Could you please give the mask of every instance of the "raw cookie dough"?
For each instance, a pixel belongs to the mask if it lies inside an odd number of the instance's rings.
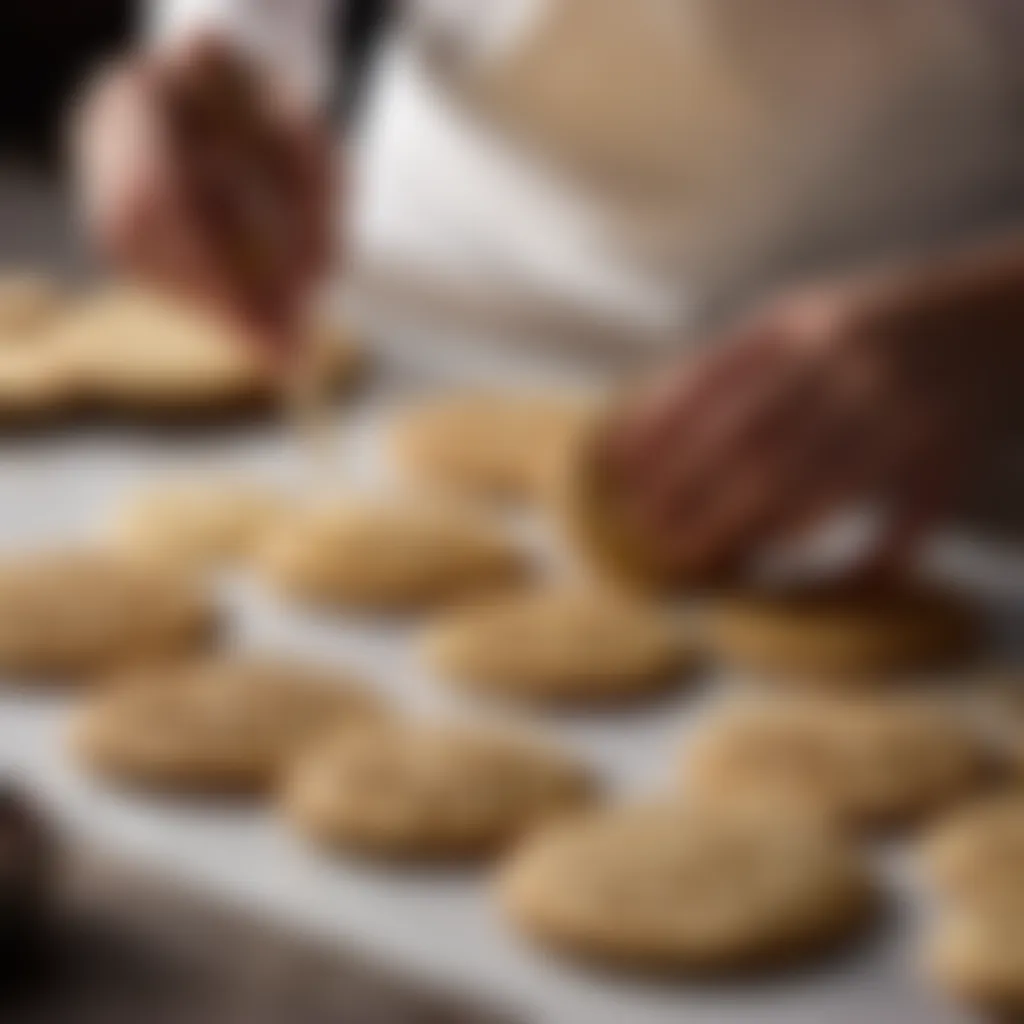
[[[143,416],[227,411],[275,402],[279,386],[258,354],[228,326],[198,310],[144,290],[118,286],[99,291],[72,310],[55,332],[82,401],[103,411],[124,412]],[[313,329],[327,366],[323,371],[336,389],[356,371],[359,362],[354,349],[341,343],[327,330]]]
[[[237,656],[206,662],[151,667],[119,680],[94,695],[75,723],[72,739],[74,755],[91,772],[132,787],[185,793],[262,792],[272,787],[291,758],[323,732],[343,725],[356,727],[382,714],[379,702],[344,673],[275,658]]]
[[[851,846],[804,818],[669,805],[618,809],[555,825],[527,839],[500,873],[499,895],[506,912],[523,931],[543,944],[586,958],[643,970],[705,972],[748,968],[814,954],[850,934],[865,919],[873,904],[873,887],[866,868]]]
[[[506,392],[488,393],[483,392],[441,397],[403,416],[394,428],[393,445],[398,463],[415,477],[458,492],[490,498],[520,500],[544,497],[572,442],[585,421],[586,409],[582,402],[571,398]]]
[[[1020,790],[991,796],[967,806],[939,825],[927,839],[923,854],[928,876],[944,899],[968,908],[1001,908],[1013,902],[1024,912],[1024,791]]]
[[[1024,1011],[1024,907],[1018,902],[998,912],[948,914],[938,923],[928,943],[926,958],[929,971],[941,987],[957,998],[995,1015],[996,1019],[1019,1020]]]
[[[389,499],[356,499],[326,502],[278,525],[260,548],[258,560],[269,583],[285,595],[315,604],[335,605],[371,611],[408,610],[467,597],[520,580],[527,566],[520,550],[487,520],[465,510],[397,496]]]
[[[252,550],[267,531],[286,512],[284,499],[267,487],[232,479],[193,480],[166,483],[137,494],[120,510],[113,527],[112,540],[116,547],[138,555],[185,565],[208,566],[243,556]]]
[[[957,684],[964,712],[975,722],[980,735],[985,739],[995,762],[1019,775],[1024,775],[1024,669],[1009,667],[997,667],[973,672]]]
[[[596,417],[577,434],[555,478],[554,500],[568,544],[585,564],[599,576],[618,586],[648,594],[663,595],[704,585],[711,581],[687,574],[665,558],[654,543],[649,530],[637,522],[621,500],[622,489],[605,468],[600,446],[611,419]]]
[[[643,696],[672,682],[694,657],[680,622],[666,610],[603,590],[561,586],[500,596],[447,614],[427,635],[427,658],[441,676],[466,689],[514,698],[587,703]]]
[[[214,608],[204,591],[177,571],[97,551],[77,550],[9,557],[0,562],[0,670],[19,677],[78,676],[105,668],[190,651],[210,637],[215,620]]]
[[[902,589],[802,588],[789,591],[739,594],[722,598],[709,612],[707,625],[710,645],[727,662],[746,671],[781,679],[822,683],[880,680],[949,666],[963,662],[973,650],[976,639],[975,622],[965,607],[951,595],[921,586],[908,585]]]
[[[66,412],[72,405],[75,395],[75,382],[62,350],[48,340],[42,339],[30,345],[0,346],[0,422],[49,420]]]
[[[798,699],[733,708],[692,735],[683,750],[683,782],[692,792],[719,802],[750,801],[758,796],[804,802],[836,822],[858,828],[898,826],[951,806],[979,785],[985,775],[985,758],[969,726],[952,712],[937,705],[929,697]]]
[[[46,275],[30,272],[0,274],[0,349],[10,344],[19,345],[24,341],[35,338],[42,327],[46,326],[63,307],[65,302],[64,296],[58,285]]]
[[[582,768],[557,752],[520,737],[466,726],[396,723],[373,729],[344,731],[298,761],[286,788],[285,809],[300,831],[327,848],[349,848],[385,857],[436,858],[476,856],[491,853],[542,821],[576,810],[592,797],[592,780]]]

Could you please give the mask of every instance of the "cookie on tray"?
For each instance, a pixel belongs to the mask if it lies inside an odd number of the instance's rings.
[[[662,608],[599,588],[566,585],[527,590],[486,600],[446,613],[427,635],[426,658],[440,677],[465,690],[515,699],[586,704],[643,697],[674,682],[694,660],[694,650],[679,618]]]
[[[70,550],[8,557],[0,561],[0,671],[18,678],[78,677],[107,668],[191,651],[209,638],[217,616],[207,592],[175,569],[145,564],[112,553],[89,550]]]
[[[747,969],[814,955],[848,936],[864,923],[873,905],[874,888],[866,866],[850,844],[805,818],[687,806],[650,806],[615,809],[549,827],[528,838],[505,865],[499,876],[499,898],[508,916],[524,933],[547,946],[581,958],[644,971],[696,973]]]
[[[199,310],[155,293],[125,286],[113,286],[98,292],[72,309],[55,332],[56,342],[63,348],[82,402],[101,411],[155,417],[227,412],[270,404],[277,400],[278,384],[259,355],[225,323]],[[354,348],[339,342],[330,330],[315,328],[314,335],[324,363],[323,372],[335,390],[357,371],[359,362]]]
[[[578,399],[549,395],[498,391],[461,393],[438,398],[402,416],[394,428],[392,442],[395,456],[400,465],[415,478],[469,495],[491,499],[528,500],[543,497],[578,431],[586,420],[586,406]]]
[[[927,697],[877,697],[791,699],[769,704],[760,701],[729,710],[707,723],[686,741],[682,754],[682,782],[689,792],[720,803],[755,801],[760,796],[806,804],[828,819],[849,827],[866,829],[901,826],[946,809],[973,792],[984,780],[987,766],[984,754],[968,723]]]
[[[708,614],[708,633],[711,646],[724,661],[742,670],[784,680],[806,681],[824,685],[849,681],[875,681],[962,664],[976,648],[976,623],[968,608],[952,594],[922,585],[881,588],[837,585],[793,588],[783,591],[735,593],[718,600]]]
[[[62,289],[53,279],[41,273],[24,271],[0,274],[0,348],[10,344],[19,345],[24,341],[36,338],[40,330],[52,321],[56,314],[63,309],[66,301]]]
[[[268,487],[231,478],[174,480],[140,492],[127,501],[119,511],[114,521],[110,539],[116,548],[143,557],[184,565],[211,566],[242,557],[254,549],[262,537],[285,512],[285,498]]]
[[[268,791],[276,782],[290,759],[325,731],[345,725],[355,727],[383,714],[380,702],[345,673],[280,658],[250,655],[143,668],[94,693],[74,724],[71,740],[76,759],[91,773],[129,787],[181,793],[243,793]]]
[[[270,388],[269,376],[243,342],[218,321],[180,303],[148,291],[122,286],[111,286],[81,301],[65,318],[57,333],[83,401],[102,410],[148,414],[228,409],[257,401]]]
[[[304,602],[369,611],[406,611],[463,599],[520,581],[528,567],[522,551],[492,521],[466,509],[400,496],[385,498],[333,499],[282,522],[262,543],[257,558],[267,582],[284,595]]]
[[[944,899],[966,907],[1000,907],[1014,901],[1024,912],[1024,789],[991,795],[969,805],[940,823],[924,844],[923,857],[930,880]]]
[[[50,421],[66,413],[73,405],[76,393],[76,381],[62,350],[49,340],[41,339],[30,345],[0,345],[0,422],[11,423]]]
[[[319,845],[390,858],[426,859],[475,857],[492,853],[545,820],[577,810],[593,797],[593,783],[587,771],[561,753],[520,736],[467,725],[390,722],[373,729],[343,731],[299,759],[285,788],[285,811],[297,828]]]
[[[943,915],[933,929],[926,946],[926,967],[941,988],[956,998],[992,1015],[999,1020],[1019,1020],[1024,1011],[1024,909],[1019,901],[1000,910],[981,913],[955,912]]]

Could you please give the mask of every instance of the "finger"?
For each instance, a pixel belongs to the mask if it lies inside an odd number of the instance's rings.
[[[890,402],[880,401],[868,410],[873,415],[860,421],[852,419],[841,449],[815,471],[810,466],[802,481],[796,481],[791,488],[792,499],[780,504],[770,521],[767,536],[770,543],[795,543],[839,512],[901,490],[905,480],[915,474],[917,461],[933,447],[934,421],[929,410],[917,403],[899,401],[894,397]]]
[[[777,463],[793,445],[793,438],[806,431],[806,423],[815,418],[814,407],[820,400],[824,384],[820,368],[814,360],[799,357],[779,360],[734,394],[722,397],[719,406],[689,438],[678,438],[673,458],[667,458],[660,474],[639,497],[652,523],[669,522],[687,517],[690,509],[706,503],[708,494],[728,484],[738,467],[751,466],[756,477],[768,476],[766,483],[770,488]]]
[[[849,461],[848,454],[853,438],[864,435],[859,423],[843,411],[836,401],[821,397],[817,403],[804,402],[801,417],[786,422],[789,427],[762,450],[750,449],[744,458],[724,461],[717,476],[709,479],[704,500],[681,507],[676,518],[667,526],[675,537],[670,546],[673,557],[687,564],[701,567],[733,564],[749,560],[768,539],[780,508],[793,501],[801,486],[830,467],[845,466],[842,485],[836,487],[840,496],[863,481],[864,468]]]
[[[192,91],[191,105],[203,107],[206,135],[192,124],[179,136],[186,192],[195,212],[193,220],[206,235],[205,244],[214,256],[221,291],[229,290],[239,307],[237,312],[258,339],[261,347],[276,351],[287,336],[293,335],[307,288],[325,262],[329,238],[327,208],[330,176],[326,145],[312,130],[312,119],[298,110],[269,102],[270,92],[258,87],[252,69],[214,45],[199,53],[177,75],[172,67],[166,85],[172,115],[184,92]]]
[[[878,410],[885,407],[888,388],[857,353],[836,348],[823,359],[808,359],[804,374],[792,377],[792,389],[779,391],[773,422],[765,418],[732,448],[719,451],[690,500],[678,503],[671,514],[660,522],[674,535],[673,552],[686,562],[736,563],[746,561],[788,527],[794,516],[824,516],[859,490],[871,486],[886,469],[886,461],[898,451]]]
[[[688,425],[701,419],[707,409],[715,404],[717,397],[740,386],[741,382],[754,376],[770,352],[764,329],[757,327],[743,331],[721,342],[710,351],[689,358],[664,378],[656,381],[638,395],[624,415],[619,426],[612,456],[625,475],[642,478],[663,453],[667,442],[686,433]]]
[[[905,478],[901,492],[896,495],[889,519],[877,544],[854,569],[855,576],[871,580],[887,579],[901,572],[914,558],[927,537],[942,520],[949,507],[959,482],[959,474],[952,468],[956,461],[948,449],[942,455],[934,451],[921,458]]]

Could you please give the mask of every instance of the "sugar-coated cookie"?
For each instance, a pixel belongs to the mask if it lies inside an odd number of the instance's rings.
[[[189,651],[209,637],[216,615],[207,595],[197,584],[171,568],[152,566],[106,552],[76,550],[8,557],[0,563],[0,670],[18,677],[79,676],[96,670]]]
[[[964,907],[1001,909],[1012,902],[1024,910],[1024,791],[1017,790],[990,796],[968,805],[940,823],[927,838],[922,851],[927,874],[943,899]]]
[[[806,803],[837,822],[860,828],[897,826],[945,809],[973,791],[985,777],[985,758],[973,733],[962,719],[926,698],[880,696],[759,702],[726,711],[689,737],[682,753],[683,782],[691,791],[724,803],[751,800],[755,795]]]
[[[25,271],[0,274],[0,346],[16,345],[36,337],[40,329],[47,325],[64,306],[65,298],[61,289],[55,281],[41,273]]]
[[[445,614],[427,635],[426,651],[429,662],[442,678],[468,690],[518,699],[587,703],[643,696],[674,681],[693,659],[693,650],[678,619],[664,609],[605,590],[564,585],[497,596]]]
[[[475,392],[440,397],[404,415],[394,428],[393,447],[399,464],[415,477],[459,492],[490,498],[519,500],[543,497],[587,415],[581,400],[550,395],[518,394],[514,392]]]
[[[527,567],[521,551],[490,521],[464,509],[396,496],[392,498],[335,500],[322,504],[280,524],[259,548],[258,561],[268,582],[287,596],[317,604],[345,606],[370,611],[407,610],[464,598],[519,580]]]
[[[63,414],[71,407],[75,394],[75,381],[62,350],[48,340],[42,339],[29,345],[7,346],[0,345],[0,420],[7,422],[50,420]]]
[[[1017,1021],[1024,1012],[1024,906],[1019,901],[998,912],[952,912],[942,916],[933,929],[926,946],[926,967],[938,984],[953,996],[1002,1020]]]
[[[545,820],[576,810],[593,796],[592,778],[580,766],[558,752],[517,735],[468,726],[389,722],[372,729],[343,731],[298,761],[286,786],[285,809],[289,817],[302,832],[324,847],[354,850],[385,857],[436,858],[477,856],[492,852]]]
[[[783,680],[806,681],[824,685],[851,680],[881,680],[959,664],[972,652],[977,638],[974,619],[965,606],[952,595],[923,585],[899,587],[879,588],[835,586],[733,594],[722,598],[710,611],[707,624],[710,644],[723,660],[746,671]]]
[[[345,725],[353,727],[381,715],[381,703],[343,673],[284,659],[250,655],[143,668],[94,693],[73,725],[72,749],[79,762],[93,773],[126,786],[186,793],[255,792],[268,790],[277,780],[290,758],[324,731]]]
[[[140,416],[228,411],[275,402],[280,386],[259,354],[226,323],[196,308],[149,291],[125,286],[110,286],[83,300],[64,317],[53,335],[74,381],[79,401],[105,412],[125,412]],[[354,347],[338,340],[336,333],[325,327],[313,327],[313,344],[322,364],[321,372],[335,391],[359,369],[359,357]]]
[[[285,499],[268,487],[235,479],[197,479],[166,482],[134,495],[119,511],[111,532],[111,541],[119,549],[143,556],[185,565],[213,565],[242,556],[254,549],[262,537],[285,512]]]
[[[127,411],[141,414],[226,408],[256,401],[271,386],[265,370],[242,341],[218,321],[186,305],[148,291],[121,286],[101,290],[83,300],[66,316],[57,333],[82,400],[103,410]]]
[[[768,813],[719,811],[714,808],[664,805],[613,810],[552,826],[527,839],[502,870],[498,887],[502,905],[515,924],[542,944],[585,958],[644,970],[702,972],[749,968],[814,954],[851,933],[865,918],[873,904],[871,879],[859,855],[836,835],[800,817],[791,819]]]

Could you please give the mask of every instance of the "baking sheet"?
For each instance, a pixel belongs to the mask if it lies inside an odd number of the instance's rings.
[[[856,950],[812,971],[746,985],[700,986],[644,982],[604,976],[556,961],[524,944],[503,924],[487,895],[487,871],[382,868],[322,857],[306,847],[264,809],[142,799],[104,789],[74,772],[63,754],[63,740],[69,701],[63,696],[4,687],[0,692],[0,769],[24,779],[69,828],[88,840],[274,920],[381,958],[417,976],[494,1002],[526,1020],[546,1024],[745,1024],[859,1024],[867,1020],[908,1024],[953,1024],[970,1019],[937,999],[914,974],[913,959],[922,910],[900,852],[882,851],[879,856],[895,892],[888,926]],[[177,437],[109,430],[13,439],[0,443],[0,530],[4,545],[26,546],[89,535],[123,492],[163,474],[233,471],[305,487],[311,471],[286,431],[271,426]],[[289,609],[240,575],[222,583],[224,601],[235,611],[235,643],[298,653],[352,667],[403,703],[432,713],[446,708],[449,699],[416,660],[416,628]],[[552,361],[528,367],[483,351],[445,350],[408,338],[388,346],[368,395],[339,413],[345,443],[335,476],[342,486],[370,486],[386,474],[378,443],[378,422],[411,394],[469,377],[511,384],[553,383],[566,376]],[[561,715],[544,723],[603,772],[618,791],[644,791],[665,781],[681,735],[712,697],[699,685],[637,710]],[[993,628],[1010,640],[1024,602],[1021,563],[951,542],[943,553],[948,566],[989,593]],[[526,522],[517,526],[542,546],[546,537]]]

